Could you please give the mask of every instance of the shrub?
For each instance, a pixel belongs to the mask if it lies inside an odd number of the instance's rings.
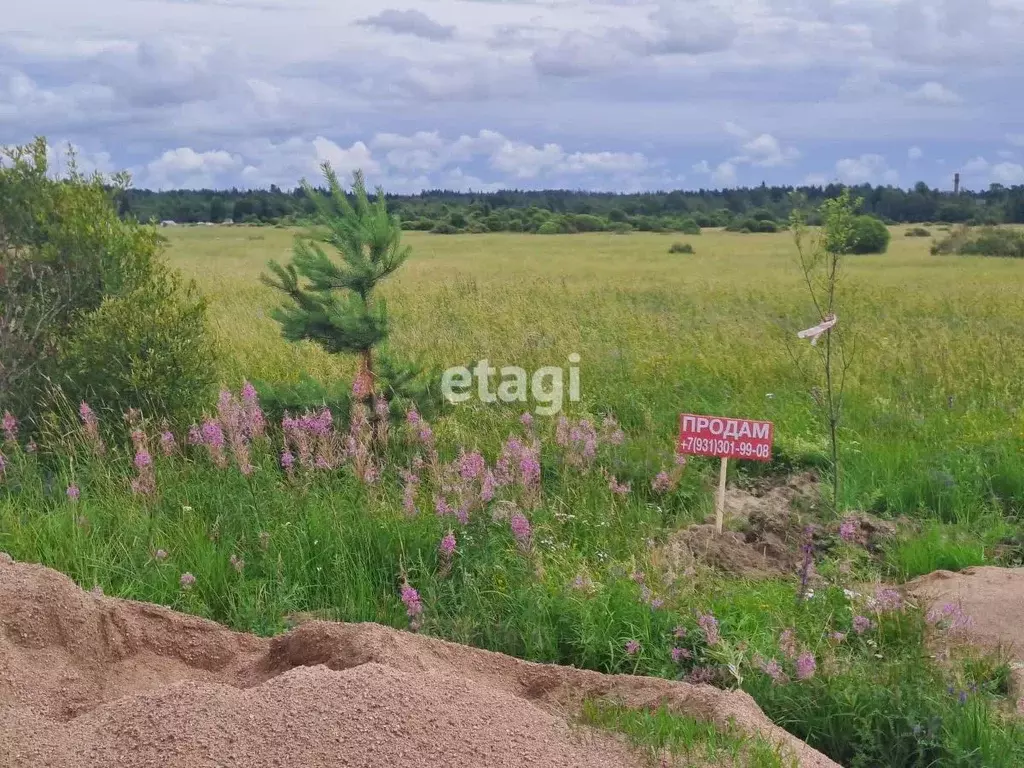
[[[96,358],[97,369],[65,369],[60,376],[62,350],[79,332],[80,323],[101,322],[92,315],[108,300],[147,290],[160,292],[161,281],[170,279],[157,258],[162,240],[155,228],[119,218],[117,201],[129,185],[127,175],[86,177],[77,171],[73,152],[68,159],[68,171],[61,179],[48,176],[46,140],[38,139],[28,146],[3,149],[0,167],[0,385],[0,408],[32,421],[48,382],[62,381],[71,390],[81,390],[97,373],[124,364],[101,355]],[[161,313],[145,321],[151,331],[165,319]],[[103,317],[114,311],[108,305]]]
[[[197,293],[193,283],[183,284],[177,274],[162,267],[150,282],[122,295],[107,297],[97,309],[84,317],[62,354],[62,368],[66,377],[63,387],[74,403],[86,400],[97,410],[108,410],[118,415],[132,408],[140,409],[148,415],[169,417],[175,423],[185,423],[196,403],[204,403],[215,382],[214,358],[206,327],[206,300]]]
[[[553,220],[548,220],[539,226],[536,233],[540,235],[549,235],[560,234],[562,231],[557,221]]]
[[[862,215],[853,219],[845,251],[852,254],[880,254],[886,252],[891,238],[891,233],[882,221],[872,216]]]
[[[927,229],[923,227],[913,227],[908,230],[905,234],[906,237],[931,237],[931,232]]]
[[[688,235],[701,235],[701,227],[697,222],[692,219],[686,219],[680,224],[679,231]]]
[[[944,239],[932,247],[932,254],[943,254],[950,253],[964,255],[973,255],[1016,258],[1024,258],[1024,232],[1015,229],[988,227],[978,229],[962,226],[954,230]]]
[[[458,234],[459,230],[450,224],[442,222],[434,226],[430,231],[433,234],[438,234],[447,235]]]
[[[692,254],[695,252],[691,244],[678,242],[670,246],[669,253],[675,254],[679,253],[684,254]]]
[[[744,233],[742,234],[757,233],[774,233],[779,231],[779,228],[775,221],[747,218],[745,219],[737,219],[726,227],[726,231]]]

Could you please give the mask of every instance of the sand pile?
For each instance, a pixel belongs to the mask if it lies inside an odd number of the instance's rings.
[[[156,606],[89,594],[55,571],[0,558],[0,768],[38,766],[181,767],[344,766],[408,768],[423,766],[641,766],[644,762],[617,739],[568,724],[583,698],[604,696],[638,708],[666,703],[677,711],[726,726],[730,720],[777,743],[807,767],[836,765],[770,722],[747,694],[648,678],[603,675],[574,669],[536,664],[369,624],[307,623],[280,637],[268,640],[230,631],[218,625]]]
[[[1014,694],[1018,699],[1018,710],[1024,713],[1024,638],[1021,634],[1024,623],[1024,568],[1003,568],[986,566],[969,568],[961,572],[937,571],[909,582],[906,586],[907,593],[922,601],[928,606],[941,610],[945,604],[959,605],[963,613],[972,620],[967,634],[978,645],[986,650],[1002,652],[1014,660]]]

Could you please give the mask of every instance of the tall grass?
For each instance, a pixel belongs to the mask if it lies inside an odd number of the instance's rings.
[[[668,237],[656,234],[555,236],[497,235],[443,237],[407,232],[414,256],[383,290],[393,314],[393,345],[401,352],[444,368],[487,357],[493,365],[566,366],[569,353],[581,354],[582,410],[617,412],[624,425],[644,433],[643,443],[659,450],[671,446],[679,411],[704,411],[774,420],[780,456],[820,452],[823,433],[787,351],[786,339],[809,323],[795,253],[789,234],[740,235],[709,230],[697,255],[682,262],[667,253]],[[926,241],[896,237],[888,255],[850,258],[843,278],[849,298],[842,324],[858,338],[842,437],[846,470],[843,507],[956,520],[995,507],[1016,512],[1024,498],[1020,404],[1024,395],[1024,352],[1019,329],[1024,323],[1024,264],[970,257],[950,261],[930,256]],[[323,379],[352,376],[353,362],[332,360],[311,346],[286,344],[267,313],[277,299],[256,281],[267,259],[286,256],[293,233],[288,230],[210,227],[172,231],[171,261],[200,283],[212,297],[224,383],[237,387],[243,377],[272,381],[297,380],[304,371]],[[462,407],[446,429],[493,433],[510,414]]]

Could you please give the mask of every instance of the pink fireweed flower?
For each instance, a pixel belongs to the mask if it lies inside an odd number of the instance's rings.
[[[796,639],[794,630],[790,627],[781,632],[778,643],[780,649],[784,655],[791,659],[796,658],[798,652]]]
[[[621,483],[613,476],[609,475],[609,488],[613,494],[624,496],[629,494],[631,487],[631,483]]]
[[[703,614],[698,616],[698,623],[704,634],[707,645],[712,646],[717,645],[720,639],[718,620],[712,614]]]
[[[167,559],[168,554],[165,550],[161,549],[157,549],[154,553],[154,557],[156,560],[161,562]]]
[[[869,619],[863,616],[855,616],[852,622],[853,629],[858,635],[862,634],[872,628],[873,622]]]
[[[189,590],[195,584],[196,580],[195,576],[189,572],[184,572],[181,576],[179,581],[180,585],[183,590]]]
[[[493,500],[495,494],[496,484],[495,476],[490,470],[486,470],[483,478],[481,482],[480,498],[485,504]]]
[[[242,399],[243,428],[246,435],[251,439],[262,437],[265,432],[265,418],[259,403],[258,394],[254,386],[246,380],[241,391]]]
[[[617,446],[623,444],[625,437],[623,430],[619,426],[617,420],[612,415],[607,415],[602,422],[602,439],[609,444]]]
[[[152,462],[152,459],[150,455],[146,450],[142,449],[137,452],[134,458],[134,463],[137,468],[141,470],[151,466]]]
[[[679,663],[684,660],[692,659],[692,654],[688,649],[677,647],[673,647],[670,652],[672,660],[677,663]]]
[[[446,499],[441,496],[435,496],[434,500],[435,504],[435,511],[438,517],[448,516],[453,514],[453,510]]]
[[[563,415],[559,417],[556,427],[556,432],[555,441],[558,446],[563,447],[568,447],[570,438],[569,433],[570,429],[568,419]]]
[[[522,475],[524,486],[531,486],[539,483],[541,475],[541,469],[540,464],[535,455],[529,454],[521,456],[520,463],[520,471]]]
[[[209,446],[219,448],[224,446],[225,442],[224,434],[220,424],[216,421],[211,419],[204,422],[201,432],[203,442]]]
[[[927,614],[926,619],[929,623],[945,629],[952,634],[959,633],[971,628],[974,623],[972,618],[964,613],[960,604],[947,603],[940,608],[933,608]]]
[[[162,454],[166,457],[172,456],[176,446],[174,434],[170,431],[163,431],[160,437],[160,442]]]
[[[846,638],[846,634],[841,632],[836,631],[829,634],[829,639],[836,643],[840,643],[844,642]]]
[[[839,534],[842,540],[848,542],[852,542],[855,540],[857,527],[856,521],[850,519],[846,519],[840,524]]]
[[[3,454],[0,452],[0,475],[4,474],[6,467],[6,460]]]
[[[292,453],[288,451],[281,452],[280,463],[285,470],[291,470],[293,467],[295,462],[295,458]]]
[[[67,487],[66,492],[67,497],[72,501],[77,501],[80,496],[80,490],[76,484],[73,483]]]
[[[683,626],[677,626],[673,631],[673,636],[677,639],[684,639],[687,635],[687,628]]]
[[[529,548],[532,536],[532,530],[529,520],[521,513],[516,512],[510,519],[510,526],[513,534],[521,549],[525,550]]]
[[[775,684],[781,684],[786,682],[786,676],[779,662],[774,659],[769,660],[760,665],[761,670],[771,678]]]
[[[407,424],[412,427],[416,427],[420,424],[421,418],[415,408],[411,408],[407,411],[406,418]]]
[[[83,426],[86,439],[96,455],[102,455],[105,451],[105,445],[99,434],[99,428],[98,419],[88,404],[83,400],[79,407],[79,413]]]
[[[483,456],[477,451],[462,455],[459,460],[459,470],[463,481],[468,482],[481,477],[485,471],[486,465]]]
[[[414,631],[420,628],[422,621],[423,606],[418,591],[406,581],[402,585],[400,594],[402,601],[406,608],[407,615],[410,621],[410,628]]]
[[[524,412],[520,417],[520,421],[524,427],[528,429],[532,428],[534,421],[532,414],[528,412]]]
[[[666,471],[660,471],[651,484],[652,490],[658,493],[665,493],[672,489],[672,482],[670,477]]]
[[[878,613],[892,612],[901,610],[903,606],[903,598],[897,590],[890,588],[879,588],[876,592],[874,598],[870,603],[871,607]]]
[[[8,411],[4,411],[1,424],[4,434],[4,438],[6,442],[13,443],[17,441],[18,425],[17,419]]]
[[[450,529],[447,534],[442,539],[439,545],[439,550],[443,557],[450,558],[456,549],[456,539],[453,532]]]
[[[625,650],[628,655],[632,656],[639,652],[641,648],[640,644],[637,640],[633,639],[626,642],[625,646]]]
[[[816,661],[814,655],[808,652],[799,655],[795,664],[796,674],[797,680],[807,680],[814,676],[816,669]]]

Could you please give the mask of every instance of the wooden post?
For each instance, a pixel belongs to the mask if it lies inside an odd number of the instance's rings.
[[[721,458],[720,474],[718,492],[716,507],[716,531],[719,535],[723,532],[725,499],[727,469],[728,459],[724,457]]]

